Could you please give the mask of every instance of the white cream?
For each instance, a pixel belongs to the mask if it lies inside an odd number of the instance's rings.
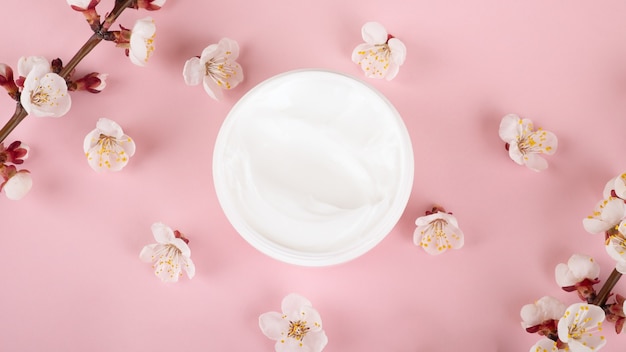
[[[280,246],[299,251],[318,253],[341,251],[366,243],[372,231],[389,231],[402,213],[393,207],[399,200],[403,210],[412,182],[412,154],[404,126],[393,108],[377,93],[361,83],[344,76],[323,71],[300,71],[291,76],[280,76],[264,83],[234,107],[222,128],[215,151],[214,175],[219,198],[228,217],[242,235],[252,232]]]

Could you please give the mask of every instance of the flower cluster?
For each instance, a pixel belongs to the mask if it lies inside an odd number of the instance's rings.
[[[615,268],[600,289],[596,292],[595,285],[600,283],[600,266],[592,257],[581,254],[573,254],[566,263],[556,265],[555,274],[556,283],[566,292],[575,292],[583,302],[571,305],[568,309],[563,309],[564,305],[555,299],[548,297],[542,298],[533,305],[523,306],[521,313],[523,326],[528,332],[537,333],[548,338],[538,342],[530,351],[555,351],[568,350],[573,352],[598,350],[606,344],[605,336],[601,334],[603,321],[607,321],[615,324],[615,333],[623,333],[626,317],[623,296],[612,291],[622,274],[626,272],[626,172],[610,180],[605,186],[602,200],[598,202],[594,211],[582,221],[584,229],[591,234],[604,234],[605,248],[610,257],[615,260]]]
[[[583,219],[583,225],[586,231],[592,234],[604,234],[605,248],[610,257],[616,261],[616,270],[623,274],[626,273],[626,173],[623,173],[608,181],[603,192],[603,199],[598,202],[592,214]]]
[[[4,144],[0,142],[0,175],[2,183],[0,183],[0,191],[4,192],[5,196],[9,199],[18,200],[25,196],[32,187],[32,181],[29,170],[24,169],[18,170],[17,166],[22,164],[28,156],[29,148],[19,141],[15,141],[5,148]]]
[[[531,347],[530,351],[563,351],[582,352],[600,350],[606,343],[606,339],[601,333],[605,315],[604,310],[598,306],[586,303],[576,303],[567,307],[557,299],[549,296],[545,296],[531,304],[525,305],[521,310],[522,326],[529,332],[545,336]]]
[[[144,66],[154,51],[154,41],[156,28],[153,20],[149,17],[137,21],[131,31],[120,25],[121,31],[110,31],[112,25],[126,8],[151,10],[159,10],[167,0],[115,0],[113,8],[102,22],[97,10],[100,0],[67,0],[68,5],[74,10],[83,14],[94,33],[65,66],[60,58],[50,61],[42,56],[25,56],[18,59],[16,74],[9,65],[0,62],[0,84],[17,103],[14,115],[0,130],[0,174],[2,181],[0,188],[9,199],[20,199],[31,189],[32,181],[28,170],[18,170],[16,166],[22,163],[27,154],[27,147],[20,142],[13,142],[6,149],[2,143],[19,123],[28,115],[43,117],[61,117],[70,111],[72,101],[69,93],[75,91],[86,91],[92,93],[100,93],[106,86],[107,74],[92,72],[80,77],[74,77],[76,65],[102,40],[111,41],[123,49],[132,62],[140,66]],[[98,123],[97,128],[85,138],[84,149],[91,167],[97,170],[119,170],[126,165],[129,157],[133,155],[135,148],[134,141],[124,134],[120,126],[108,119],[101,119]]]

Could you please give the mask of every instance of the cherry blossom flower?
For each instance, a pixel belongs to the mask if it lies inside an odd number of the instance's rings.
[[[87,135],[84,140],[84,151],[90,166],[97,171],[118,171],[128,164],[129,158],[133,156],[135,152],[135,144],[133,140],[123,132],[122,128],[115,122],[106,118],[100,118],[96,124],[96,128]]]
[[[155,49],[154,42],[156,34],[156,26],[154,21],[150,16],[136,21],[136,22],[130,34],[128,56],[133,63],[139,66],[145,66]]]
[[[23,87],[20,99],[21,104],[28,113],[36,116],[57,117],[65,115],[69,110],[71,106],[71,101],[66,82],[62,77],[50,71],[50,63],[43,57],[22,57],[18,62],[18,73],[20,77],[24,77]]]
[[[528,119],[522,119],[518,116],[514,114],[507,114],[501,121],[499,129],[500,138],[505,142],[511,159],[520,165],[525,165],[529,168],[535,171],[542,171],[548,167],[548,162],[539,154],[545,154],[550,155],[555,153],[558,145],[556,136],[551,132],[540,129],[534,130],[532,121]]]
[[[555,273],[556,283],[567,292],[577,291],[580,298],[588,302],[593,301],[596,293],[592,285],[599,283],[600,266],[592,257],[580,254],[574,254],[569,259],[567,264],[561,263],[556,266]]]
[[[326,345],[328,341],[327,337],[322,328],[322,324],[320,315],[312,306],[311,302],[307,299],[297,294],[292,293],[286,296],[282,301],[281,308],[283,313],[275,312],[269,312],[261,314],[259,318],[259,325],[262,332],[269,338],[276,341],[275,348],[276,352],[304,351],[311,352],[321,352]]]
[[[583,220],[583,225],[586,231],[592,234],[597,234],[604,233],[615,228],[622,220],[626,215],[626,207],[622,199],[612,197],[608,197],[597,203],[594,212],[589,216]]]
[[[29,192],[32,187],[32,179],[29,170],[17,170],[14,165],[5,166],[0,164],[0,174],[5,177],[9,177],[0,186],[0,190],[4,192],[7,198],[13,200],[20,200]]]
[[[567,307],[562,302],[555,298],[550,296],[545,296],[531,304],[524,305],[520,311],[520,315],[522,319],[522,326],[528,333],[538,333],[543,336],[551,338],[556,338],[557,330],[557,322],[563,315]]]
[[[445,212],[444,208],[438,207],[434,207],[431,211],[427,211],[425,216],[418,218],[415,223],[417,227],[414,232],[414,244],[422,247],[429,254],[434,255],[442,253],[449,249],[459,249],[463,247],[464,243],[464,235],[458,225],[457,219],[450,213]]]
[[[145,262],[152,262],[155,270],[155,275],[165,282],[177,282],[182,275],[183,268],[190,280],[195,274],[195,266],[191,259],[191,253],[188,244],[188,240],[183,234],[178,231],[174,231],[165,224],[159,222],[153,224],[151,228],[154,237],[157,243],[145,246],[140,253],[140,259]]]
[[[385,78],[387,81],[393,79],[399,71],[399,67],[403,64],[406,58],[406,48],[403,42],[387,33],[386,29],[379,23],[375,22],[366,22],[362,28],[362,37],[365,43],[360,44],[353,50],[352,57],[352,61],[360,66],[367,77],[372,78]]]
[[[569,349],[573,352],[597,351],[607,343],[605,337],[596,333],[602,331],[602,323],[605,319],[605,311],[600,307],[585,303],[577,303],[568,307],[563,316],[558,323],[558,336],[560,340],[568,345]]]
[[[206,47],[199,58],[195,57],[186,61],[183,70],[183,76],[186,84],[190,86],[194,86],[202,83],[207,94],[212,98],[216,100],[221,100],[223,96],[222,90],[229,90],[237,86],[244,78],[243,71],[240,65],[235,61],[239,55],[239,47],[237,42],[228,38],[223,38],[216,44],[212,44]]]

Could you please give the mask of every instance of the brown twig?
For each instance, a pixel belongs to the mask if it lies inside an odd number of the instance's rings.
[[[602,287],[601,288],[593,302],[593,304],[602,307],[606,302],[612,290],[620,279],[622,275],[620,272],[615,269],[613,270]]]

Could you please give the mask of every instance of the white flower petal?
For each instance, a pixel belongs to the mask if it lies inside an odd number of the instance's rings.
[[[328,339],[324,331],[320,330],[321,331],[312,331],[308,333],[305,337],[303,341],[309,347],[311,352],[321,352],[328,343]]]
[[[527,328],[538,325],[549,320],[557,320],[561,318],[567,307],[562,302],[555,298],[550,296],[545,296],[533,303],[523,306],[520,312],[520,316],[522,319],[522,327]]]
[[[538,154],[534,153],[528,153],[523,156],[523,159],[526,166],[530,169],[534,171],[542,171],[548,168],[548,164],[546,160]]]
[[[81,9],[86,10],[89,6],[92,0],[67,0],[68,5]]]
[[[32,187],[33,182],[30,173],[26,171],[19,171],[5,182],[2,188],[7,198],[13,200],[20,200],[29,192]]]
[[[391,61],[396,65],[400,66],[405,62],[406,56],[406,47],[402,41],[397,38],[392,38],[388,40],[388,44],[391,51]]]
[[[531,348],[529,352],[558,352],[559,350],[556,345],[556,342],[548,338],[543,338],[534,345]]]
[[[189,279],[191,279],[195,276],[196,268],[195,270],[195,265],[190,257],[185,257],[184,262],[184,267],[183,267]]]
[[[365,42],[371,44],[382,44],[386,43],[388,38],[388,34],[385,28],[380,23],[376,22],[368,22],[363,25],[362,30],[362,37]]]
[[[295,319],[299,319],[302,307],[306,306],[311,307],[312,305],[310,301],[306,298],[300,295],[292,293],[283,298],[281,305],[281,310],[287,317]]]
[[[38,56],[31,56],[27,57],[21,57],[18,61],[17,72],[18,70],[18,76],[27,77],[33,69],[37,67],[41,72],[40,74],[42,75],[51,71],[50,64],[46,58]]]
[[[617,177],[613,180],[613,188],[615,191],[615,193],[619,198],[626,199],[626,173],[622,173]]]
[[[499,130],[499,135],[502,140],[507,143],[511,143],[516,142],[517,138],[521,133],[521,125],[522,121],[518,115],[512,114],[508,114],[501,119]]]
[[[297,340],[289,338],[290,339],[279,340],[276,342],[275,349],[276,352],[292,352],[296,351],[307,352],[313,352],[307,345],[301,344],[301,342]]]
[[[600,267],[591,256],[579,254],[575,254],[570,257],[567,264],[558,264],[555,270],[555,278],[560,287],[568,287],[573,286],[585,280],[585,279],[594,280],[598,278],[600,273]]]
[[[259,315],[259,326],[264,335],[269,338],[273,340],[278,340],[285,339],[286,337],[285,331],[287,331],[289,326],[289,321],[283,318],[283,314],[276,312],[269,312]]]
[[[134,26],[131,32],[129,53],[129,57],[133,63],[139,66],[144,66],[155,50],[154,41],[156,33],[156,26],[154,21],[150,16],[137,21]]]
[[[626,215],[626,207],[623,200],[611,197],[600,201],[596,206],[592,215],[584,219],[583,220],[583,225],[586,231],[593,234],[597,234],[602,233],[618,225]]]
[[[617,179],[618,178],[613,178],[606,183],[604,188],[603,191],[603,198],[606,199],[612,197],[611,192],[612,191],[613,191],[615,187],[615,183]]]
[[[606,243],[605,248],[610,257],[618,262],[622,261],[626,261],[626,241],[622,235],[611,235],[608,239]],[[620,229],[623,229],[622,225],[624,222],[620,223]]]
[[[155,248],[160,245],[158,244],[151,244],[144,246],[141,251],[139,256],[142,261],[147,262],[152,262],[154,258]]]
[[[116,122],[106,118],[100,118],[96,124],[96,128],[103,134],[119,139],[123,136],[123,131],[120,125],[116,123]]]
[[[203,82],[203,86],[207,94],[212,98],[218,101],[222,99],[223,95],[223,93],[215,81],[209,76],[204,76]]]
[[[161,244],[171,244],[175,237],[173,230],[168,226],[162,223],[158,222],[151,225],[151,230],[156,241]]]
[[[203,80],[204,74],[204,65],[201,64],[200,58],[194,57],[188,60],[187,60],[184,66],[183,71],[183,75],[185,83],[190,86],[198,85]]]

